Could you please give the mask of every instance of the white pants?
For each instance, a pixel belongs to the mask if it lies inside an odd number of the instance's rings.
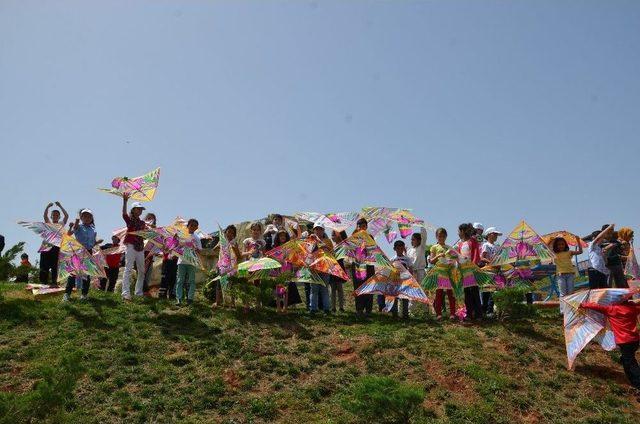
[[[125,270],[123,275],[122,290],[122,297],[130,297],[130,284],[131,272],[135,262],[137,270],[137,279],[135,289],[135,296],[143,296],[143,288],[145,272],[144,255],[144,251],[136,251],[133,245],[127,243],[126,247],[125,258]]]

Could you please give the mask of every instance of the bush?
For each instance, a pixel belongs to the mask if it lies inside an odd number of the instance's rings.
[[[10,277],[15,276],[17,266],[12,263],[19,255],[23,251],[25,243],[21,242],[6,250],[0,257],[0,281],[8,281]]]
[[[358,417],[362,422],[385,423],[409,423],[420,410],[425,394],[424,389],[420,387],[401,383],[392,378],[368,375],[360,378],[355,382],[343,403],[344,408]]]
[[[531,290],[525,287],[510,287],[495,292],[493,298],[497,311],[497,316],[501,319],[519,319],[533,317],[536,312],[534,307],[525,302],[525,295]]]

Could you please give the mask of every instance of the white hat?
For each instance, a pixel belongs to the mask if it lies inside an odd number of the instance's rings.
[[[92,215],[93,215],[92,211],[89,209],[85,208],[80,211],[80,215],[85,214],[83,213],[88,213]]]
[[[484,228],[483,224],[479,222],[476,222],[472,224],[472,225],[474,229],[479,230],[477,229],[483,230]]]
[[[141,202],[135,202],[131,205],[130,209],[139,208],[144,209],[142,210],[146,209]]]
[[[278,229],[277,228],[274,224],[271,224],[267,225],[265,230],[264,233],[265,235],[271,233],[277,233]]]
[[[485,230],[484,230],[483,234],[485,237],[492,233],[497,235],[500,236],[504,234],[495,227],[490,227]]]
[[[320,228],[324,229],[324,227],[319,220],[318,222],[314,223],[314,224],[313,228],[315,229],[316,228]]]

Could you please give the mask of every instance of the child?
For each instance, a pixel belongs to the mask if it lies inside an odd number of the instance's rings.
[[[151,244],[147,242],[145,245],[144,253],[145,257],[145,270],[143,284],[143,293],[145,296],[149,296],[149,282],[151,277],[154,258],[154,255],[151,250]],[[155,213],[147,213],[144,218],[144,221],[149,228],[156,228],[157,219]]]
[[[29,279],[29,271],[31,270],[32,266],[29,260],[28,254],[24,253],[21,256],[21,260],[20,264],[16,269],[16,277],[15,282],[28,283]]]
[[[58,260],[60,248],[43,242],[40,251],[40,265],[39,281],[43,284],[48,284],[51,286],[57,286]],[[55,204],[60,210],[54,210],[49,213],[50,208],[54,205],[54,203],[49,203],[44,211],[43,217],[45,223],[59,227],[60,231],[64,231],[64,227],[67,225],[68,219],[68,213],[57,200]],[[60,221],[60,211],[65,215],[61,223]],[[49,275],[51,276],[51,280],[49,282]]]
[[[363,313],[367,316],[371,314],[373,306],[373,294],[366,294],[364,295],[355,296],[355,300],[356,314],[361,317]],[[354,291],[358,289],[364,282],[375,274],[375,269],[373,265],[366,265],[366,276],[362,279],[358,278],[357,268],[360,264],[354,261],[352,272]],[[353,233],[360,231],[367,231],[368,227],[368,221],[364,218],[359,218],[356,224],[356,229]]]
[[[404,241],[400,240],[396,240],[394,243],[393,248],[396,255],[392,260],[394,262],[400,262],[407,270],[411,269],[412,260],[406,254],[406,247]],[[400,299],[396,298],[392,307],[391,312],[394,317],[398,317],[398,303],[400,300],[402,311],[402,319],[409,319],[409,299]]]
[[[482,318],[482,307],[480,299],[480,294],[476,277],[477,266],[473,259],[477,255],[479,263],[479,251],[476,238],[475,239],[476,232],[471,224],[465,222],[459,226],[459,235],[460,241],[457,247],[459,253],[458,260],[464,291],[464,295],[467,317],[470,320],[478,319]]]
[[[426,260],[426,250],[427,232],[425,228],[421,228],[421,233],[414,233],[411,238],[411,246],[406,251],[406,256],[411,260],[408,269],[413,274],[417,281],[421,282],[425,278]]]
[[[90,253],[97,243],[96,236],[95,225],[92,211],[88,209],[82,209],[77,219],[69,227],[68,235],[74,235],[77,241]],[[90,285],[90,277],[83,277],[68,276],[65,292],[62,301],[67,303],[70,299],[73,288],[78,282],[81,286],[81,300],[86,300],[87,298]]]
[[[500,251],[500,247],[496,243],[498,237],[503,234],[494,227],[489,227],[484,231],[483,236],[486,241],[481,245],[480,252],[480,266],[485,266],[491,263]],[[493,314],[493,306],[492,291],[482,291],[481,296],[482,307],[484,315]],[[500,267],[491,267],[493,268],[497,268],[498,271]]]
[[[142,237],[131,233],[137,231],[144,230],[146,226],[145,222],[139,218],[145,208],[139,201],[133,203],[129,212],[127,212],[127,203],[129,196],[126,192],[123,196],[122,216],[127,226],[127,232],[124,241],[126,247],[125,256],[125,267],[122,285],[122,296],[123,300],[127,301],[131,300],[130,287],[130,283],[131,273],[135,263],[137,274],[137,279],[135,287],[135,296],[143,296],[143,289],[145,272],[144,259],[144,243]]]
[[[107,278],[100,279],[100,290],[111,292],[113,292],[119,275],[119,269],[121,265],[122,257],[122,253],[110,253],[105,256],[105,260],[107,265],[105,268],[105,273]],[[120,242],[120,238],[114,235],[112,237],[112,243],[103,244],[100,248],[102,250],[106,250],[113,249],[119,246]]]
[[[331,304],[328,289],[330,282],[330,275],[323,273],[319,273],[320,276],[325,283],[324,285],[316,284],[311,284],[310,291],[310,311],[312,315],[318,311],[320,306],[327,316],[330,312]],[[321,224],[315,223],[313,230],[313,235],[309,237],[316,239],[317,245],[316,249],[321,249],[328,253],[333,254],[333,244],[325,232]]]
[[[330,279],[331,293],[331,298],[332,312],[336,313],[336,306],[338,306],[340,312],[344,312],[344,289],[343,285],[345,281],[338,277],[332,275]],[[340,243],[348,237],[346,231],[341,231],[339,232],[334,230],[332,233],[332,242],[336,245]],[[344,259],[339,259],[338,262],[343,270],[345,269]]]
[[[624,371],[632,386],[640,390],[640,367],[635,357],[635,352],[638,350],[640,337],[637,327],[638,316],[640,315],[640,305],[628,299],[619,303],[606,306],[593,303],[581,303],[581,308],[594,310],[603,313],[608,319],[610,327],[614,334],[615,341],[621,353],[621,361]]]
[[[258,259],[263,257],[266,247],[266,243],[262,235],[262,224],[257,221],[252,223],[250,227],[251,233],[251,237],[247,238],[243,241],[243,246],[244,250],[242,256],[245,260],[252,259]]]
[[[436,295],[434,305],[437,320],[442,319],[442,308],[444,301],[444,294],[446,293],[449,303],[450,318],[455,320],[456,304],[452,282],[453,261],[448,257],[448,253],[451,249],[450,245],[446,245],[447,233],[446,229],[442,228],[437,228],[436,233],[437,243],[431,247],[430,251],[429,262],[435,266],[431,269],[425,278],[423,285],[430,286],[429,280],[435,279],[436,291]]]
[[[186,298],[187,305],[191,305],[195,297],[196,287],[195,275],[196,267],[191,264],[182,263],[182,258],[179,258],[177,266],[178,270],[176,289],[176,305],[181,307],[183,296],[183,292],[185,281],[188,285],[188,292]],[[193,240],[195,250],[195,254],[202,250],[202,244],[199,236],[195,233],[199,226],[198,220],[191,218],[187,224],[187,229]]]
[[[288,282],[286,286],[283,285],[284,292],[284,307],[283,310],[286,311],[289,306],[298,304],[302,302],[297,286],[295,282]],[[290,234],[285,230],[279,230],[274,241],[274,247],[280,246],[286,243],[290,240]],[[286,261],[280,269],[280,272],[293,272],[293,265],[287,262]],[[279,295],[276,291],[276,297]],[[281,289],[280,294],[283,293]]]
[[[614,224],[610,224],[599,231],[595,231],[590,235],[584,238],[585,241],[590,241],[588,252],[590,265],[588,269],[589,289],[607,288],[608,286],[607,282],[609,271],[605,264],[604,251],[601,244],[608,239],[614,228]]]
[[[573,293],[574,287],[575,273],[576,271],[572,261],[573,256],[582,254],[583,250],[581,245],[581,241],[577,236],[575,240],[577,247],[575,251],[570,251],[568,244],[564,238],[560,237],[556,237],[552,242],[551,246],[552,250],[555,255],[556,275],[556,280],[558,287],[560,297],[564,297]],[[562,301],[560,304],[562,310]]]

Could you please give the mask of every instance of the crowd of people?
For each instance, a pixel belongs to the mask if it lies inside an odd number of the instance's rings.
[[[448,233],[444,227],[435,231],[435,243],[428,247],[426,229],[413,233],[408,243],[403,240],[394,240],[391,262],[400,264],[428,291],[433,293],[432,309],[437,319],[442,319],[445,311],[452,320],[458,318],[461,310],[465,321],[479,320],[493,314],[492,289],[501,274],[491,264],[502,249],[497,239],[504,234],[495,227],[486,228],[480,223],[461,223],[458,228],[456,244],[447,245]],[[68,225],[69,215],[59,202],[47,204],[44,213],[44,222],[64,229],[90,252],[98,245],[105,253],[105,276],[99,283],[100,290],[114,291],[122,268],[121,298],[129,302],[133,296],[149,296],[151,267],[158,252],[151,249],[139,232],[156,226],[156,214],[145,212],[145,206],[139,202],[128,203],[129,195],[123,194],[122,218],[127,230],[112,236],[109,244],[98,239],[93,213],[90,209],[81,209],[76,220]],[[588,243],[588,288],[628,287],[625,265],[630,256],[634,234],[630,228],[615,229],[614,224],[607,224],[582,239],[568,240],[563,237],[552,238],[548,245],[553,254],[555,269],[554,279],[560,298],[574,292],[577,272],[573,258],[583,253],[583,241]],[[334,249],[349,237],[348,232],[332,230],[330,235],[321,223],[300,223],[291,226],[281,214],[273,214],[268,222],[256,221],[251,224],[249,236],[239,241],[236,225],[229,225],[222,231],[235,265],[243,261],[263,258],[270,251],[294,239],[313,240],[315,248],[333,256]],[[291,306],[303,304],[312,315],[320,311],[328,313],[345,311],[345,279],[320,273],[323,284],[305,283],[303,298],[295,281],[280,282],[273,288],[273,303],[278,312],[285,312]],[[634,359],[639,340],[636,323],[640,309],[635,303],[625,302],[614,307],[585,304],[584,308],[597,310],[608,316],[622,353],[625,371],[634,385],[640,388],[640,369]],[[196,294],[196,266],[173,254],[161,253],[162,269],[158,297],[174,299],[177,305],[191,305]],[[44,242],[40,249],[39,278],[41,283],[57,285],[59,247]],[[354,292],[376,273],[375,265],[339,258],[338,263],[352,281]],[[226,287],[217,281],[213,307],[236,306],[233,290],[226,290],[234,285],[260,285],[260,280],[244,281],[240,278],[232,278]],[[378,311],[388,310],[384,295],[363,294],[353,297],[357,316],[370,316],[376,306]],[[69,302],[74,288],[78,288],[81,299],[87,299],[91,278],[68,276],[62,302]],[[199,231],[199,222],[192,218],[185,222],[195,255],[202,249],[202,239],[212,237]],[[390,311],[395,316],[409,317],[412,302],[407,299],[396,299]],[[365,218],[359,218],[352,233],[367,232],[369,224]],[[295,271],[294,265],[284,262],[276,274]],[[31,268],[28,256],[23,254],[20,263]],[[132,294],[130,280],[135,269],[137,275]],[[464,307],[457,307],[456,297],[463,297]],[[461,286],[461,296],[454,289],[456,285]],[[24,276],[18,276],[17,281],[26,281]],[[243,308],[250,308],[245,298]]]

